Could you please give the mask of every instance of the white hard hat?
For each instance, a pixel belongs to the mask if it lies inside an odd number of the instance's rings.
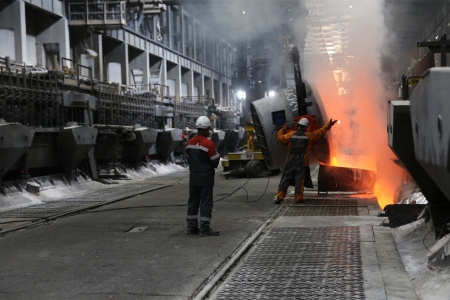
[[[209,118],[205,116],[200,116],[196,121],[196,128],[201,129],[206,129],[211,127],[211,122]]]
[[[309,126],[309,122],[307,118],[301,118],[298,123],[299,125],[304,126]]]
[[[189,132],[191,131],[189,127],[185,127],[184,131]]]

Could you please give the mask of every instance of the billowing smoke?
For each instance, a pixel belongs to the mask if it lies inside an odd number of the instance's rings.
[[[222,37],[228,40],[238,41],[247,40],[249,41],[263,37],[268,40],[282,39],[282,29],[287,20],[285,14],[286,8],[292,7],[293,9],[298,10],[300,1],[298,0],[217,0],[195,0],[195,1],[185,1],[185,7],[194,7],[191,11],[198,12],[196,16],[207,24],[214,26],[214,32],[218,37]],[[298,11],[291,12],[296,15],[302,13]]]
[[[236,42],[240,57],[237,66],[238,78],[243,85],[248,84],[248,88],[260,89],[251,97],[246,97],[250,101],[259,99],[262,88],[280,90],[285,87],[284,80],[285,71],[283,63],[287,60],[282,60],[281,57],[287,45],[294,43],[293,37],[300,39],[305,35],[292,35],[294,26],[302,19],[305,14],[303,2],[296,0],[228,0],[224,1],[218,0],[193,0],[186,2],[185,6],[194,6],[192,11],[199,13],[194,15],[213,28],[215,37],[223,38],[227,41]],[[256,87],[256,83],[261,83]],[[287,41],[286,36],[290,37]]]
[[[388,28],[385,41],[383,41],[382,64],[383,77],[386,84],[392,83],[405,74],[407,67],[411,65],[412,56],[410,55],[413,51],[418,49],[416,46],[417,42],[422,42],[429,38],[433,39],[437,36],[431,35],[433,31],[443,27],[442,17],[448,13],[448,9],[444,10],[443,6],[449,2],[446,0],[412,0],[406,1],[390,0],[386,0],[384,13],[385,23]],[[411,74],[414,75],[422,75],[420,74]]]
[[[295,32],[290,42],[299,48],[301,55],[303,78],[318,90],[325,108],[324,116],[340,120],[331,132],[333,164],[340,166],[374,170],[377,174],[376,194],[382,207],[387,204],[395,202],[395,190],[401,185],[406,173],[394,163],[395,157],[388,145],[387,124],[387,105],[393,94],[386,95],[389,90],[386,86],[403,71],[398,67],[400,60],[408,56],[408,52],[420,38],[421,32],[430,18],[433,10],[446,0],[415,0],[407,1],[385,0],[237,0],[187,0],[185,5],[195,5],[199,18],[210,24],[215,24],[215,33],[228,40],[243,41],[269,41],[282,47],[288,24],[295,24]],[[290,11],[285,7],[293,7]]]
[[[304,66],[305,79],[317,88],[323,102],[326,116],[340,121],[331,131],[331,147],[332,163],[339,166],[367,169],[376,171],[377,176],[376,193],[381,207],[394,201],[395,190],[402,182],[403,170],[393,163],[395,157],[388,145],[387,124],[387,108],[388,100],[385,96],[381,75],[381,50],[386,40],[386,29],[384,25],[383,10],[384,1],[379,0],[353,1],[322,1],[306,0],[308,11],[308,32],[305,43]]]

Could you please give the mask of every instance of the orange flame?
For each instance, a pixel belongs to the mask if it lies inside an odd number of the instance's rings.
[[[333,166],[338,166],[337,160],[335,156],[333,156],[330,162],[330,165]]]
[[[383,93],[386,89],[381,77],[380,46],[387,38],[383,35],[387,32],[383,22],[383,5],[378,1],[367,1],[353,6],[352,15],[345,24],[335,24],[347,33],[346,47],[333,47],[334,51],[323,54],[318,51],[312,51],[305,53],[304,60],[305,79],[316,88],[322,100],[320,109],[324,120],[334,119],[341,121],[335,124],[327,135],[330,146],[331,163],[338,166],[373,170],[376,174],[376,181],[375,192],[381,208],[390,203],[396,203],[396,190],[402,185],[404,170],[392,161],[395,157],[388,145],[388,135],[386,131],[388,99]],[[323,13],[332,10],[339,2],[330,1],[321,8]],[[368,35],[372,37],[361,44],[361,35]]]
[[[332,119],[341,121],[333,126],[327,135],[330,147],[331,165],[340,167],[355,168],[370,170],[376,173],[376,186],[374,192],[381,208],[388,204],[396,203],[396,192],[403,179],[403,170],[393,162],[395,156],[388,145],[388,135],[386,131],[387,123],[387,100],[380,101],[384,96],[380,93],[383,89],[378,85],[375,77],[369,74],[363,68],[353,67],[353,82],[351,82],[351,92],[340,96],[332,77],[322,76],[315,78],[314,84],[318,89],[319,94],[323,102],[325,113],[322,112],[324,120]]]

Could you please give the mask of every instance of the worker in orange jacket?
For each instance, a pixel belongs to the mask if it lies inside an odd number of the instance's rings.
[[[295,202],[299,202],[303,201],[305,162],[307,162],[307,153],[313,143],[319,140],[336,122],[331,119],[328,123],[319,129],[311,132],[308,131],[309,127],[309,120],[306,118],[301,118],[297,124],[296,130],[290,131],[287,130],[287,123],[278,131],[277,136],[279,142],[288,145],[288,151],[289,151],[284,170],[278,188],[275,204],[280,204],[284,199],[291,180],[294,179],[295,185]]]

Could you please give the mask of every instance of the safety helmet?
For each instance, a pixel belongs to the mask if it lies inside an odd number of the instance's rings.
[[[201,129],[206,129],[211,127],[211,122],[208,117],[204,116],[200,116],[196,121],[196,128]]]
[[[184,131],[189,132],[191,131],[189,127],[185,127]]]
[[[301,118],[298,123],[299,125],[304,126],[309,126],[309,120],[306,118]]]

